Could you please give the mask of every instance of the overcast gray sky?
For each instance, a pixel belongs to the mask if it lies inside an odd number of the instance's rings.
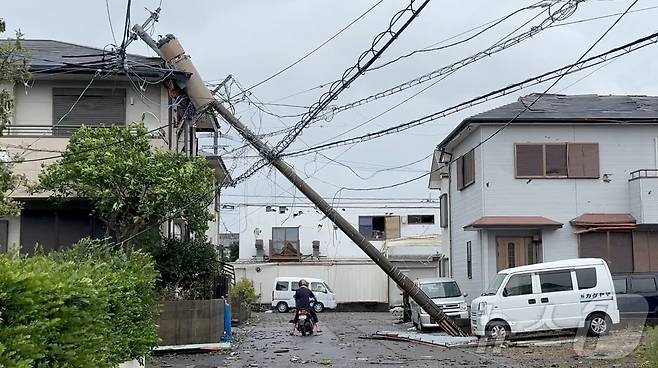
[[[244,86],[250,86],[284,67],[317,46],[373,5],[376,0],[300,0],[184,1],[163,0],[161,18],[154,35],[175,34],[192,57],[205,80],[221,80],[230,73]],[[357,135],[410,120],[545,71],[574,62],[615,21],[616,17],[549,29],[510,49],[466,67],[400,107],[345,136]],[[358,177],[348,169],[317,155],[294,158],[291,162],[321,194],[332,197],[340,187],[374,187],[399,182],[429,171],[430,158],[409,167],[373,174],[374,170],[407,164],[430,154],[438,142],[465,117],[513,101],[524,94],[543,91],[547,85],[540,85],[405,132],[353,146],[336,148],[322,153],[349,166],[367,180]],[[4,0],[0,17],[5,18],[9,30],[20,28],[27,38],[59,40],[101,48],[113,42],[104,0],[51,1]],[[340,36],[291,70],[252,91],[258,99],[269,102],[338,78],[371,43],[374,36],[386,28],[392,15],[408,3],[401,0],[384,0],[378,7]],[[537,1],[502,1],[480,0],[449,1],[432,0],[420,16],[382,58],[387,60],[415,49],[424,47],[507,14]],[[484,49],[538,13],[534,10],[521,13],[470,42],[444,50],[415,56],[363,76],[335,102],[342,104],[382,90]],[[564,89],[589,72],[567,76],[551,92],[574,93],[655,95],[658,62],[656,46],[650,46],[618,60],[568,88]],[[373,117],[421,89],[422,85],[408,91],[338,115],[333,120],[312,126],[289,148],[293,150],[319,143]],[[658,8],[628,14],[590,55],[606,50],[654,32]],[[264,170],[245,185],[225,191],[224,202],[261,202],[248,195],[289,195],[295,192],[284,178],[268,170]],[[624,11],[632,0],[587,0],[567,21],[596,17]],[[428,197],[427,177],[394,189],[371,192],[342,191],[342,195],[352,197]],[[294,124],[296,119],[278,119],[264,114],[261,121],[257,109],[240,103],[236,109],[244,121],[254,129],[266,132]],[[124,21],[126,0],[108,0],[115,34],[120,39]],[[149,15],[143,7],[156,8],[160,0],[134,0],[131,20],[140,23]],[[288,104],[309,105],[316,101],[324,89],[316,89],[279,102]],[[131,45],[129,53],[153,54],[140,40]],[[226,212],[226,225],[237,232],[237,217]],[[297,114],[305,110],[279,107],[271,109],[280,114]],[[640,0],[634,10],[658,5],[657,0]],[[233,175],[243,172],[248,162],[242,158]],[[543,15],[530,24],[539,24]]]

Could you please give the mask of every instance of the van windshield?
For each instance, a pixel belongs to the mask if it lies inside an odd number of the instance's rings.
[[[328,284],[324,283],[323,283],[327,290],[331,293],[333,293],[333,291],[329,286]]]
[[[481,294],[484,296],[489,295],[495,295],[500,287],[507,274],[500,274],[499,272],[491,282],[488,289],[487,289],[485,293]]]
[[[461,292],[456,282],[452,281],[453,282],[441,282],[421,284],[420,286],[422,291],[425,292],[430,299],[460,297],[461,296]]]

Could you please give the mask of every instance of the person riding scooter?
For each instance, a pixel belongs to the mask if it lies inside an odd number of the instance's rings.
[[[319,327],[317,315],[312,307],[310,303],[311,299],[315,301],[317,300],[315,296],[312,291],[308,287],[308,282],[302,278],[299,282],[299,289],[295,293],[294,298],[296,302],[296,306],[297,310],[303,309],[307,311],[310,315],[313,321],[315,328],[316,332],[321,332]],[[293,328],[290,334],[294,335],[295,330],[298,319],[297,313],[295,313],[295,318],[291,321],[293,324]]]

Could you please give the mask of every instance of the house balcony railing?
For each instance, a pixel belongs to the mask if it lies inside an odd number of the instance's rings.
[[[277,244],[276,247],[271,239],[269,242],[269,257],[271,261],[293,261],[300,262],[302,258],[302,254],[300,248],[300,241],[286,241],[282,244]]]
[[[631,213],[635,218],[638,224],[658,224],[658,169],[639,169],[630,173],[629,183],[630,197],[630,202]]]
[[[631,181],[644,178],[658,178],[658,169],[640,169],[634,171],[630,173],[630,178],[629,180]]]
[[[4,131],[2,132],[2,136],[7,137],[42,137],[46,136],[68,138],[72,136],[74,132],[78,130],[81,126],[79,125],[68,125],[60,124],[55,126],[51,125],[27,125],[23,124],[19,125],[10,125],[12,124],[6,126]],[[149,134],[149,138],[156,138],[163,135],[165,131],[157,131]],[[95,128],[107,128],[110,126],[89,126]]]

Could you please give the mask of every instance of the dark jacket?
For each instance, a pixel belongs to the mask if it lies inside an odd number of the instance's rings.
[[[300,287],[295,293],[294,298],[296,302],[296,309],[310,309],[310,299],[316,300],[315,296],[311,290],[306,287]]]

